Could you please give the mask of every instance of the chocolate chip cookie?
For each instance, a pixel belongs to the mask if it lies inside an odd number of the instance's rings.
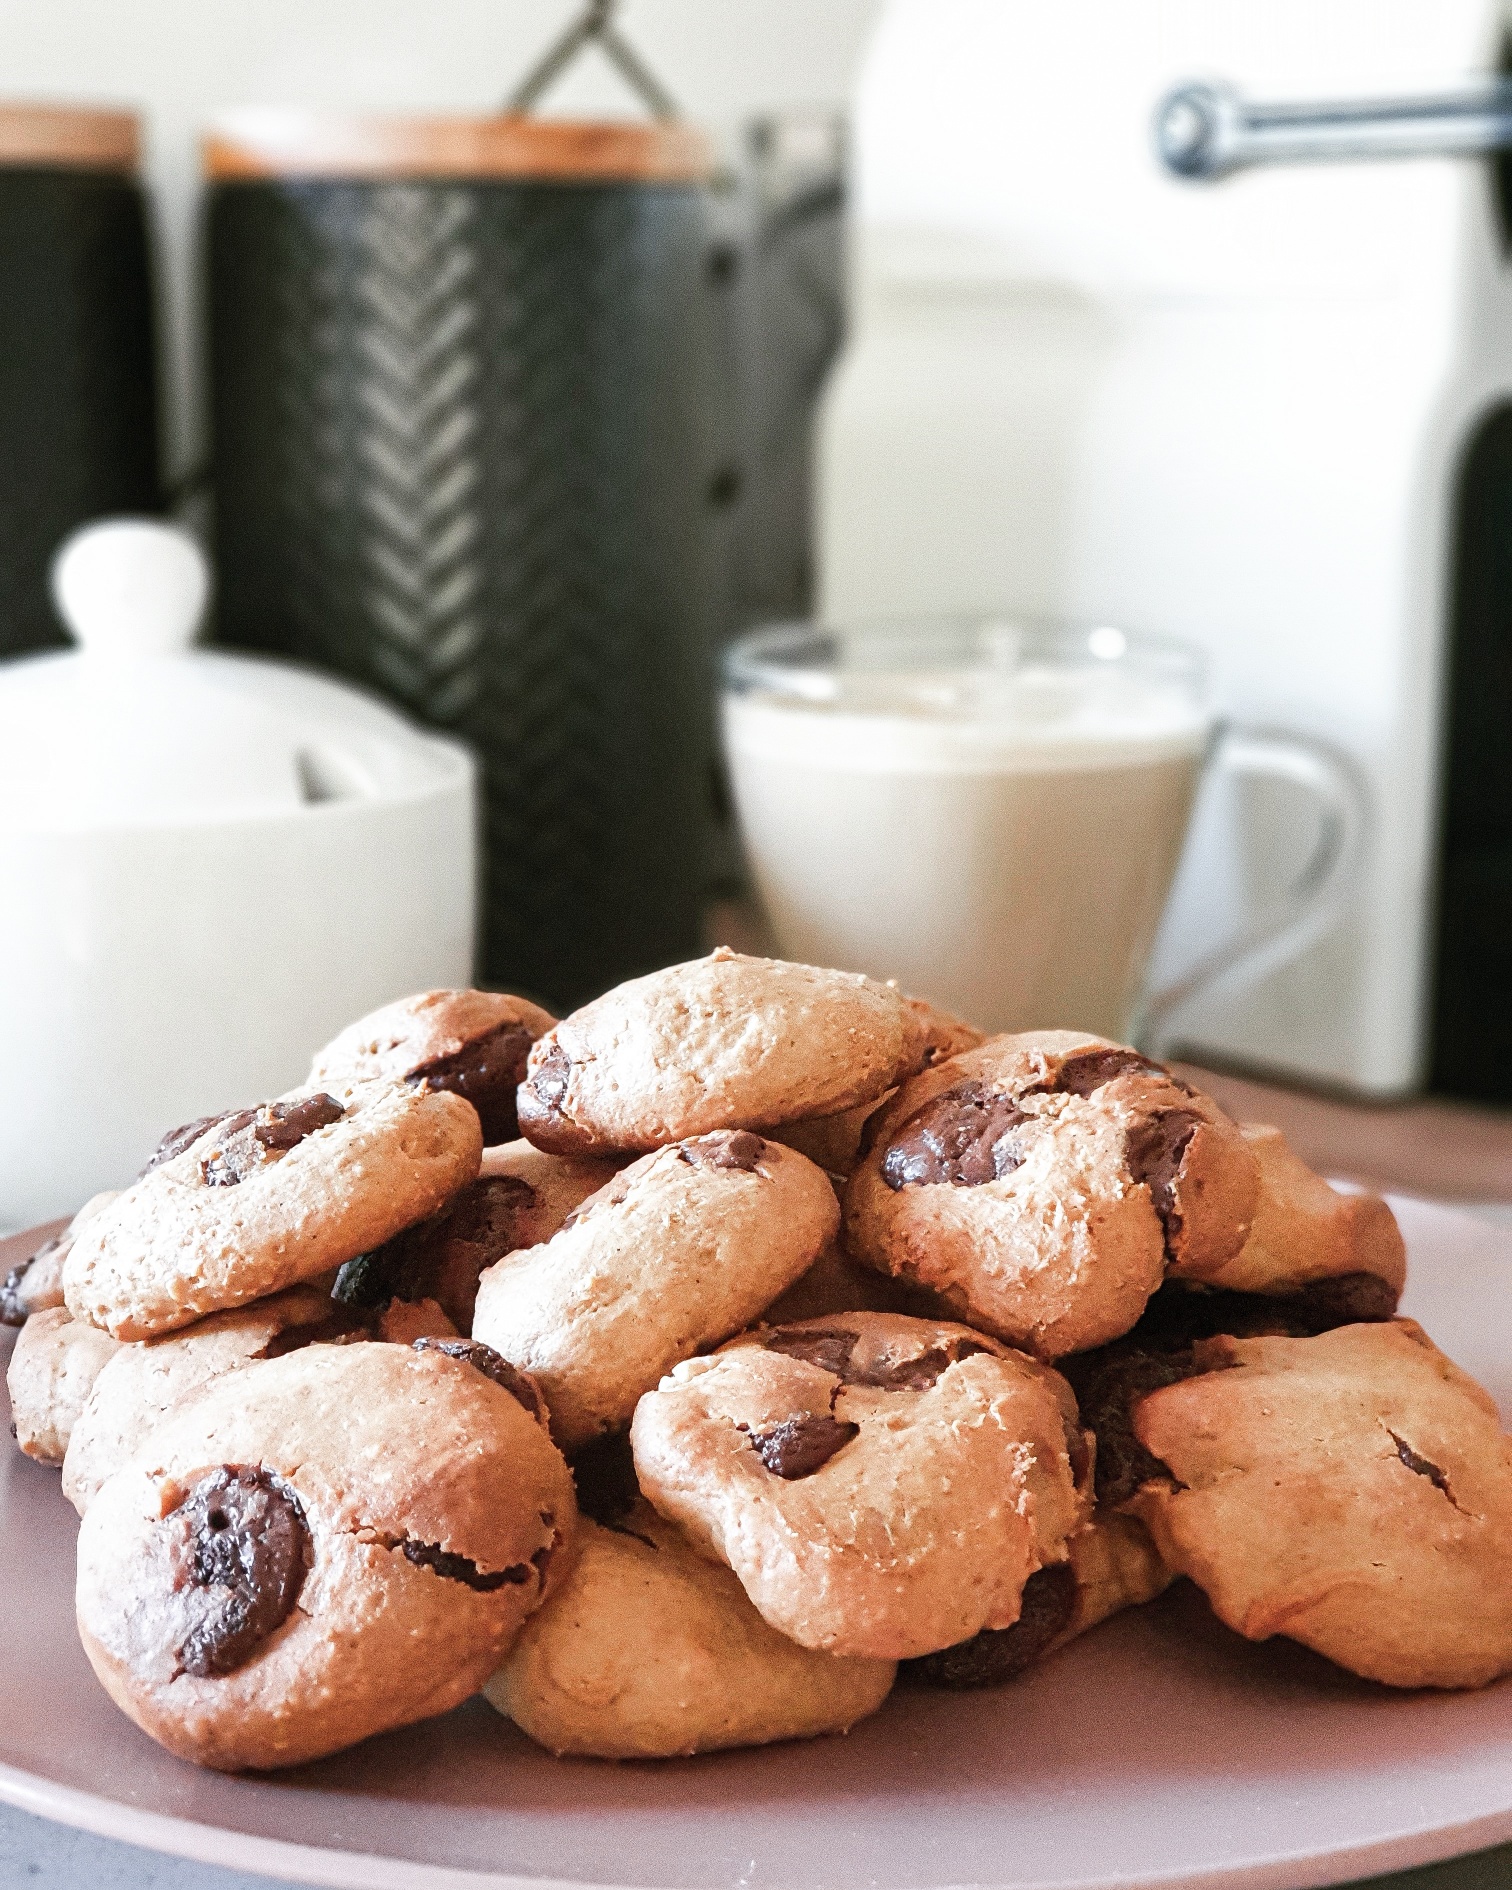
[[[372,1081],[398,1082],[452,1092],[472,1104],[479,1116],[485,1145],[509,1141],[518,1135],[515,1098],[530,1047],[555,1021],[548,1012],[520,997],[468,989],[425,992],[385,1006],[352,1024],[314,1057],[308,1087],[343,1094]]]
[[[155,1166],[81,1229],[64,1264],[65,1296],[73,1313],[127,1340],[148,1338],[335,1269],[431,1214],[478,1173],[482,1145],[476,1111],[450,1092],[374,1083],[343,1101],[324,1092],[304,1092],[213,1120]]]
[[[119,1347],[100,1372],[72,1430],[63,1467],[62,1492],[82,1514],[104,1480],[129,1459],[166,1415],[215,1378],[258,1360],[283,1356],[311,1344],[351,1343],[371,1339],[408,1344],[421,1335],[457,1337],[456,1329],[434,1301],[410,1304],[394,1300],[382,1307],[356,1310],[312,1286],[301,1286],[244,1307],[216,1314],[160,1338]]]
[[[485,1694],[535,1741],[555,1753],[606,1758],[661,1758],[843,1731],[878,1708],[892,1687],[895,1663],[810,1652],[767,1625],[730,1571],[695,1553],[678,1531],[642,1500],[612,1528],[582,1520],[572,1565],[558,1589],[527,1624]]]
[[[846,1186],[845,1225],[848,1248],[858,1260],[937,1290],[964,1318],[1045,1359],[1096,1346],[1129,1329],[1167,1273],[1202,1279],[1215,1273],[1238,1253],[1250,1229],[1259,1190],[1258,1160],[1234,1124],[1215,1104],[1132,1050],[1072,1031],[1005,1035],[941,1063],[908,1082],[867,1128],[868,1152]]]
[[[920,1062],[923,1028],[902,993],[862,976],[720,951],[621,985],[561,1021],[532,1048],[518,1103],[521,1132],[537,1146],[560,1154],[645,1151],[710,1131],[735,1127],[762,1131],[810,1117],[837,1115],[879,1098]]]
[[[876,1099],[837,1115],[814,1116],[785,1125],[775,1132],[777,1138],[802,1153],[835,1176],[848,1177],[859,1159],[866,1122],[883,1099]],[[916,1067],[908,1073],[914,1074],[986,1041],[986,1033],[944,1010],[908,996],[904,1001],[914,1022],[917,1044]]]
[[[64,1306],[63,1265],[79,1228],[116,1198],[117,1191],[109,1190],[94,1195],[64,1228],[41,1243],[33,1253],[9,1270],[0,1283],[0,1325],[22,1326],[32,1313]]]
[[[65,1308],[51,1307],[32,1314],[17,1337],[6,1374],[12,1409],[12,1431],[22,1452],[40,1461],[55,1464],[63,1462],[74,1426],[104,1365],[120,1350],[118,1343],[96,1327],[72,1319]]]
[[[566,1450],[628,1423],[638,1398],[679,1360],[743,1328],[808,1269],[836,1231],[840,1212],[825,1174],[794,1151],[745,1131],[724,1131],[686,1139],[632,1163],[580,1206],[551,1240],[497,1262],[480,1280],[472,1332],[540,1381],[552,1410],[553,1434]]]
[[[1018,1620],[1025,1584],[1038,1568],[1065,1558],[1067,1539],[1087,1520],[1090,1456],[1068,1385],[1053,1371],[968,1328],[884,1314],[859,1313],[746,1334],[712,1356],[689,1359],[640,1401],[630,1433],[639,1485],[656,1508],[685,1531],[695,1548],[728,1564],[768,1623],[806,1648],[873,1659],[900,1659],[932,1652]]]
[[[141,1727],[176,1755],[222,1769],[268,1768],[311,1760],[383,1730],[448,1710],[480,1687],[545,1594],[548,1575],[576,1520],[570,1476],[522,1386],[483,1348],[446,1340],[422,1350],[379,1344],[316,1347],[250,1365],[211,1384],[154,1430],[136,1459],[106,1480],[84,1517],[78,1544],[77,1618],[85,1650],[107,1692]]]
[[[1292,1295],[1321,1282],[1332,1282],[1335,1294],[1353,1293],[1360,1307],[1377,1306],[1376,1318],[1393,1313],[1406,1280],[1406,1248],[1392,1212],[1382,1199],[1368,1192],[1341,1192],[1316,1175],[1293,1151],[1281,1131],[1267,1125],[1243,1124],[1240,1129],[1259,1166],[1259,1195],[1248,1239],[1232,1259],[1202,1276],[1209,1285],[1238,1291]]]
[[[826,1248],[805,1274],[762,1311],[763,1324],[784,1325],[854,1311],[892,1312],[939,1320],[951,1318],[949,1310],[937,1296],[905,1280],[876,1272],[851,1260],[838,1241]]]
[[[964,1690],[1002,1684],[1026,1671],[1054,1651],[1120,1611],[1155,1599],[1174,1579],[1145,1527],[1132,1515],[1098,1511],[1088,1525],[1068,1539],[1066,1560],[1038,1569],[1025,1583],[1020,1618],[1007,1629],[986,1629],[958,1645],[903,1663],[898,1678],[914,1683]]]
[[[1454,1688],[1480,1686],[1512,1669],[1512,1440],[1503,1433],[1492,1398],[1436,1349],[1415,1322],[1346,1325],[1315,1337],[1214,1338],[1193,1347],[1179,1376],[1132,1401],[1132,1426],[1148,1472],[1128,1502],[1149,1528],[1167,1565],[1199,1583],[1222,1621],[1252,1640],[1288,1635],[1360,1675],[1394,1686]]]
[[[333,1291],[338,1300],[359,1307],[379,1306],[396,1297],[407,1301],[435,1298],[462,1333],[471,1330],[479,1277],[505,1255],[550,1239],[575,1208],[614,1177],[617,1163],[591,1158],[550,1156],[521,1139],[484,1150],[480,1177],[457,1193],[438,1214],[403,1232],[383,1246],[348,1263],[340,1270]]]

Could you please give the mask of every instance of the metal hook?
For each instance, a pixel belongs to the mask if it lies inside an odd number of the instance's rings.
[[[588,43],[596,41],[612,64],[656,120],[669,120],[680,116],[676,102],[613,22],[612,16],[618,0],[589,0],[582,13],[547,50],[506,100],[506,113],[527,112]]]

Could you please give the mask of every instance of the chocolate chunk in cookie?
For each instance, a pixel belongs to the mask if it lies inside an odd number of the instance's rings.
[[[794,1481],[814,1474],[859,1433],[859,1425],[835,1419],[825,1414],[801,1413],[776,1424],[766,1431],[751,1433],[751,1442],[764,1467],[771,1473],[787,1481]]]
[[[983,1630],[969,1640],[905,1663],[905,1678],[928,1685],[963,1690],[1003,1684],[1036,1663],[1065,1632],[1074,1616],[1077,1586],[1070,1563],[1057,1563],[1033,1572],[1024,1585],[1020,1618],[1008,1628]]]
[[[61,1259],[69,1243],[65,1235],[58,1234],[41,1244],[34,1253],[9,1270],[0,1284],[0,1325],[23,1326],[32,1311],[44,1309],[36,1304],[28,1285],[28,1276],[38,1277]],[[58,1265],[59,1290],[57,1303],[61,1303],[61,1267]],[[33,1276],[33,1268],[41,1270]]]
[[[195,1480],[166,1519],[185,1579],[172,1596],[184,1619],[175,1653],[182,1671],[200,1678],[223,1676],[244,1665],[292,1612],[310,1564],[311,1547],[302,1509],[289,1484],[259,1465],[225,1465]]]
[[[761,1138],[747,1131],[711,1133],[679,1144],[679,1158],[695,1166],[756,1172],[768,1146]]]
[[[396,1296],[405,1300],[436,1299],[461,1331],[471,1329],[480,1275],[506,1255],[545,1242],[571,1219],[572,1211],[614,1177],[616,1164],[589,1158],[553,1157],[519,1140],[485,1150],[482,1175],[452,1198],[438,1215],[403,1232],[381,1248],[358,1257],[340,1270],[333,1290],[337,1298],[358,1306],[379,1306]]]
[[[530,1046],[554,1023],[549,1013],[520,997],[473,990],[425,992],[383,1007],[356,1022],[314,1057],[310,1085],[346,1091],[366,1083],[388,1080],[455,1094],[475,1108],[488,1147],[517,1137],[516,1090],[525,1073]]]
[[[882,1162],[882,1177],[893,1191],[910,1185],[945,1184],[960,1187],[979,1186],[1012,1173],[1023,1161],[1023,1148],[1012,1132],[1030,1120],[1011,1097],[990,1094],[981,1082],[970,1081],[956,1085],[931,1101],[910,1118],[888,1146]]]
[[[546,1408],[538,1386],[532,1378],[512,1365],[491,1347],[477,1340],[422,1337],[414,1341],[415,1350],[438,1350],[448,1356],[468,1363],[506,1391],[544,1427],[548,1422]]]
[[[169,1131],[162,1137],[152,1155],[136,1177],[140,1179],[179,1155],[213,1129],[226,1122],[235,1114],[241,1113],[246,1120],[247,1112],[225,1111],[195,1119]]]
[[[525,1073],[528,1054],[536,1035],[527,1023],[510,1020],[466,1044],[460,1051],[421,1062],[405,1079],[412,1084],[422,1083],[460,1095],[478,1111],[486,1145],[509,1141],[517,1135],[516,1090]]]
[[[1095,1490],[1099,1506],[1113,1510],[1130,1499],[1148,1481],[1175,1481],[1171,1469],[1144,1446],[1135,1429],[1135,1415],[1140,1401],[1149,1394],[1213,1367],[1199,1363],[1192,1348],[1150,1350],[1133,1338],[1064,1361],[1062,1368],[1075,1393],[1081,1421],[1096,1437]]]
[[[346,1110],[335,1098],[323,1093],[264,1105],[255,1110],[242,1110],[211,1124],[215,1135],[200,1156],[200,1177],[209,1186],[238,1186],[254,1170],[295,1148],[310,1135],[343,1119]],[[162,1164],[155,1159],[147,1172]]]

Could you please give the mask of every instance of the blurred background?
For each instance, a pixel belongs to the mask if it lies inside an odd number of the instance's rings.
[[[144,176],[150,186],[161,243],[169,370],[164,389],[165,452],[169,469],[180,473],[196,462],[204,443],[193,233],[200,182],[199,141],[209,121],[227,109],[252,104],[357,112],[491,112],[578,11],[558,0],[513,0],[503,7],[480,0],[323,0],[315,7],[292,0],[220,0],[208,8],[186,0],[74,0],[59,8],[5,0],[0,17],[5,46],[4,88],[9,97],[131,106],[144,116]],[[620,15],[623,27],[687,113],[713,131],[723,158],[738,161],[752,119],[804,108],[843,111],[879,0],[718,0],[630,0]],[[565,72],[542,109],[564,117],[635,116],[641,107],[612,67],[591,52]]]
[[[1236,1073],[1358,1099],[1512,1103],[1512,789],[1503,762],[1512,674],[1512,292],[1506,268],[1512,114],[1497,1],[1083,0],[780,0],[264,5],[0,6],[0,686],[0,1066],[22,1078],[0,1110],[0,1217],[21,1225],[130,1174],[166,1124],[296,1084],[315,1043],[405,989],[478,980],[566,1011],[621,980],[731,939],[889,976],[992,1027],[1078,1023]],[[96,536],[53,561],[76,528],[123,513],[173,530]],[[890,654],[836,627],[908,619]],[[814,621],[816,631],[730,652],[760,625]],[[86,1135],[57,1133],[89,1091]]]

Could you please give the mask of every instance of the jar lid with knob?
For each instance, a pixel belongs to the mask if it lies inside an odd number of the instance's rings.
[[[288,816],[335,801],[380,799],[420,794],[471,769],[457,744],[422,733],[362,692],[287,664],[193,647],[211,589],[205,556],[189,533],[156,520],[125,518],[93,523],[71,536],[54,559],[53,602],[78,647],[0,664],[0,829],[35,831],[97,829]]]

